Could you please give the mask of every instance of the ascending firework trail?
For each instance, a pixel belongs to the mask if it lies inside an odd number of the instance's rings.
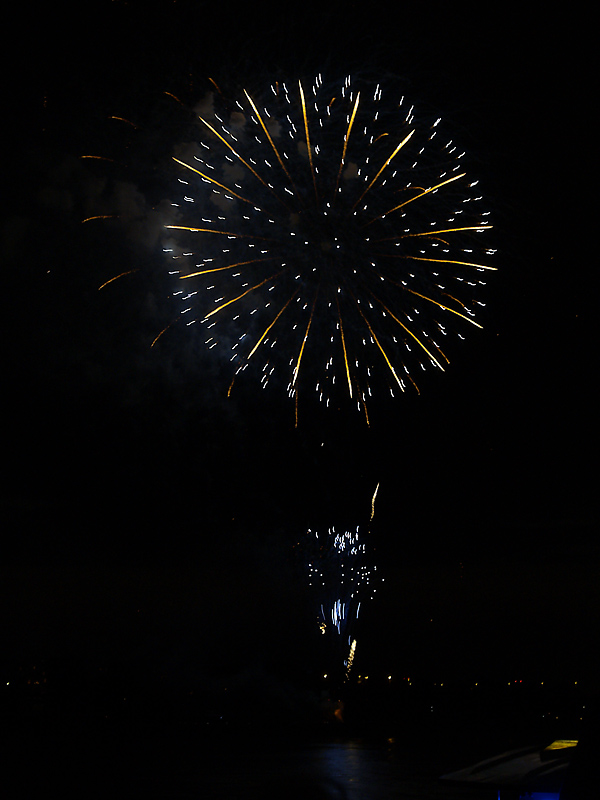
[[[333,527],[320,533],[309,529],[299,547],[304,563],[316,624],[323,638],[327,654],[324,668],[328,673],[346,680],[350,674],[357,644],[355,636],[355,625],[359,616],[362,601],[373,599],[377,589],[377,566],[369,563],[366,543],[362,541],[358,525],[355,531],[337,530]],[[373,515],[378,485],[373,496],[371,507],[371,520]]]

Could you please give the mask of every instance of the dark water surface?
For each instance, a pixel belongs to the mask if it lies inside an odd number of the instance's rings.
[[[438,781],[443,772],[473,763],[468,756],[430,748],[420,743],[392,739],[368,740],[358,738],[298,739],[255,736],[250,732],[243,735],[194,738],[178,741],[172,739],[144,741],[137,737],[131,740],[47,742],[39,746],[24,741],[22,751],[27,757],[20,767],[20,789],[14,797],[30,796],[34,787],[45,792],[59,792],[63,798],[80,797],[172,799],[185,798],[237,800],[243,798],[280,798],[318,800],[407,800],[411,799],[454,800],[469,798],[473,800],[495,800],[497,794],[494,790],[459,786]]]
[[[343,723],[335,714],[308,718],[301,715],[258,713],[260,705],[242,705],[246,695],[238,694],[228,707],[232,721],[225,717],[196,713],[205,706],[184,707],[190,714],[177,713],[176,703],[170,715],[159,703],[135,706],[134,713],[127,715],[127,704],[99,705],[101,711],[81,693],[55,698],[49,691],[35,702],[10,704],[6,718],[8,735],[4,738],[3,761],[7,766],[5,785],[15,787],[2,797],[34,798],[55,795],[66,798],[196,798],[217,799],[265,798],[356,800],[459,800],[497,800],[497,789],[445,782],[439,778],[520,747],[543,747],[558,738],[580,739],[582,714],[588,714],[588,697],[578,694],[523,692],[507,687],[503,692],[486,694],[458,691],[429,702],[429,694],[418,695],[411,705],[403,695],[386,705],[377,691],[347,699]]]
[[[219,771],[212,774],[209,781],[204,785],[205,797],[216,798],[226,797],[237,798],[252,796],[268,798],[329,798],[353,800],[385,800],[393,798],[437,798],[449,800],[467,797],[483,800],[497,796],[492,790],[465,791],[465,787],[440,782],[434,753],[402,752],[395,742],[368,742],[358,739],[349,739],[292,746],[270,745],[248,748],[228,770],[224,763]]]

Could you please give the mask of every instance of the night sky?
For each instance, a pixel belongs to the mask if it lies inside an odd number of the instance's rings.
[[[592,334],[593,212],[592,90],[585,18],[525,18],[502,7],[477,11],[398,10],[395,4],[293,4],[276,16],[249,5],[235,14],[204,3],[91,2],[70,14],[55,5],[20,20],[21,55],[8,66],[5,118],[11,144],[4,149],[3,298],[4,441],[2,594],[3,666],[8,676],[37,664],[162,663],[179,676],[239,674],[250,664],[269,673],[296,674],[310,640],[304,590],[292,548],[307,528],[361,525],[384,583],[361,619],[356,670],[431,678],[596,680],[599,601],[596,520],[596,351]],[[244,84],[245,75],[310,75],[324,69],[333,77],[364,69],[403,76],[413,98],[438,108],[469,153],[493,214],[499,271],[489,282],[483,330],[469,336],[445,374],[433,373],[421,381],[421,396],[406,394],[391,404],[374,405],[368,430],[360,414],[306,412],[295,430],[293,405],[281,391],[266,400],[249,386],[226,398],[227,380],[189,334],[173,333],[161,349],[148,346],[173,315],[160,282],[143,277],[162,257],[155,210],[168,192],[168,160],[177,140],[180,119],[163,100],[169,91],[193,107],[207,87],[207,77]],[[125,220],[82,224],[81,219],[119,207]],[[107,279],[130,268],[141,271],[97,292]],[[374,521],[368,526],[372,493],[380,483]],[[104,155],[119,163],[92,162],[83,155]],[[139,128],[109,119],[124,116]]]

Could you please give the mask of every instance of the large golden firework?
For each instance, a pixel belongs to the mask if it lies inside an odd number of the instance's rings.
[[[480,326],[476,316],[486,272],[493,269],[493,250],[480,244],[492,224],[475,180],[467,175],[463,152],[443,130],[440,118],[420,116],[406,99],[386,93],[382,86],[350,78],[326,86],[319,75],[311,85],[274,83],[265,99],[244,91],[238,99],[229,102],[217,89],[207,98],[199,118],[197,141],[179,147],[176,157],[180,190],[165,244],[180,306],[177,321],[198,326],[207,347],[214,348],[231,367],[229,392],[243,373],[254,374],[262,387],[282,382],[298,408],[299,393],[312,394],[326,405],[338,407],[347,398],[369,418],[369,397],[382,390],[392,395],[417,386],[423,370],[431,366],[442,371],[449,362],[444,346],[449,334]]]

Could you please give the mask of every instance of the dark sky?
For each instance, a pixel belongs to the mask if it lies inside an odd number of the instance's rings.
[[[368,641],[373,665],[403,670],[418,648],[426,665],[454,671],[466,651],[485,670],[500,647],[502,669],[539,668],[538,654],[561,641],[557,670],[592,673],[587,645],[598,619],[595,465],[595,392],[590,280],[594,268],[589,184],[591,91],[585,19],[524,19],[499,5],[495,13],[399,11],[395,5],[329,4],[329,12],[293,5],[276,17],[249,7],[232,16],[203,3],[93,3],[68,14],[53,7],[23,19],[23,56],[11,64],[8,124],[13,143],[5,152],[7,206],[3,217],[5,441],[3,589],[11,660],[130,651],[134,641],[151,651],[166,637],[184,650],[197,634],[229,654],[220,641],[250,627],[258,651],[268,642],[292,653],[300,590],[293,587],[290,548],[307,526],[366,525],[374,486],[381,484],[369,541],[388,583],[373,607]],[[360,68],[403,76],[415,98],[438,107],[472,155],[493,211],[500,271],[491,282],[484,331],[468,340],[447,374],[430,378],[419,397],[403,397],[374,413],[368,431],[359,415],[326,418],[308,413],[295,431],[292,406],[279,397],[266,404],[247,390],[226,402],[223,383],[207,357],[174,339],[158,354],[148,346],[170,313],[159,304],[157,287],[133,276],[99,293],[96,287],[114,274],[155,261],[159,240],[148,199],[159,200],[163,174],[151,161],[167,155],[178,126],[160,106],[166,90],[194,104],[210,76],[243,82],[244,74],[310,74],[322,68],[340,74]],[[127,197],[129,226],[80,224],[111,196]],[[136,152],[136,136],[109,119],[112,114],[160,129]],[[83,162],[80,155],[108,155],[125,164],[116,190],[110,164]],[[432,617],[440,622],[434,635],[423,624]]]

